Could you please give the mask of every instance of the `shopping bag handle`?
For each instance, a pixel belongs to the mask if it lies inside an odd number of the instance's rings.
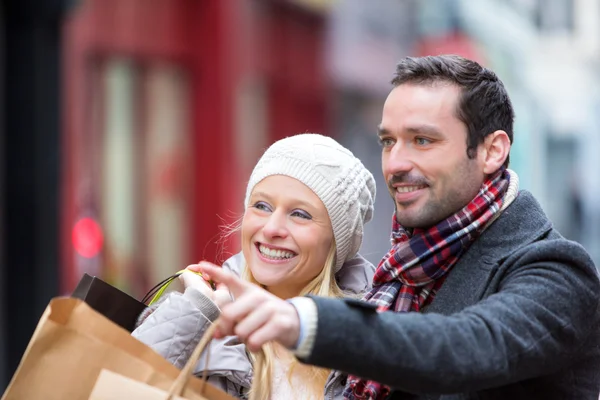
[[[202,353],[212,339],[218,324],[219,319],[217,318],[207,329],[185,365],[169,390],[167,400],[172,400],[174,396],[178,396],[183,394],[183,391],[188,381],[192,374],[194,368],[198,362]],[[203,394],[207,379],[207,368],[205,368],[202,378],[201,394]],[[210,352],[207,352],[207,357],[206,364],[208,365]]]
[[[148,306],[153,304],[162,296],[165,291],[174,280],[185,271],[189,271],[194,273],[202,277],[202,273],[196,271],[185,269],[179,271],[160,282],[148,291],[146,295],[142,298],[141,302],[145,304],[149,301]],[[209,283],[214,290],[216,285],[211,281],[207,283]]]
[[[146,304],[150,299],[150,303],[147,305],[151,305],[158,300],[164,291],[172,282],[176,278],[183,272],[178,270],[178,272],[168,277],[160,282],[150,289],[142,299],[141,302]]]

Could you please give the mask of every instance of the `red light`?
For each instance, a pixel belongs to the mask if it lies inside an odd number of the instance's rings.
[[[72,231],[72,242],[75,249],[81,256],[88,258],[94,257],[99,253],[102,248],[103,242],[103,235],[102,230],[98,223],[93,218],[85,217],[76,222]]]

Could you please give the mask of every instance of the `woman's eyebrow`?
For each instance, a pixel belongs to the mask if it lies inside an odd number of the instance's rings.
[[[298,207],[312,210],[316,207],[313,203],[300,199],[293,199],[294,205],[294,207]],[[264,192],[259,191],[255,191],[251,196],[251,200],[255,200],[256,197],[261,198],[263,198],[270,202],[273,202],[273,197],[268,194]]]

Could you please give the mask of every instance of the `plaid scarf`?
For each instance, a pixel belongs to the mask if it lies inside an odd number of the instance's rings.
[[[411,233],[401,226],[394,217],[391,237],[392,247],[379,264],[373,280],[373,288],[365,294],[363,300],[377,304],[380,312],[391,310],[395,312],[419,312],[432,301],[445,280],[447,273],[456,263],[460,257],[477,238],[489,222],[493,220],[502,206],[504,196],[509,186],[510,174],[504,167],[485,181],[476,197],[462,209],[429,229],[415,229]],[[362,380],[355,376],[349,376],[343,397],[352,400],[382,400],[390,394],[390,388],[374,381]]]

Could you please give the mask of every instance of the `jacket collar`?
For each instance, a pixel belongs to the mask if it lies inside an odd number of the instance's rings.
[[[494,262],[501,262],[517,250],[537,240],[552,229],[552,223],[545,214],[540,205],[530,192],[524,190],[519,192],[516,200],[502,212],[501,216],[491,225],[487,229],[471,247],[476,249],[485,258]]]
[[[544,236],[552,229],[552,225],[533,195],[526,191],[520,191],[518,196],[469,248],[461,257],[448,276],[433,302],[426,308],[425,312],[435,312],[443,314],[448,314],[462,309],[478,301],[493,275],[499,264],[520,248],[538,240]]]

